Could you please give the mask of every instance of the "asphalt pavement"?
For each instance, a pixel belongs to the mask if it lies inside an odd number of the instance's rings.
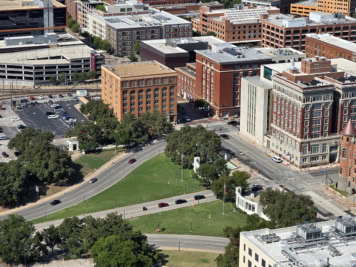
[[[128,206],[107,210],[97,212],[78,216],[80,218],[87,216],[93,216],[94,218],[105,217],[107,214],[115,212],[122,215],[124,219],[134,218],[151,214],[159,213],[167,211],[201,204],[217,200],[213,192],[209,190],[203,190],[205,191],[191,193],[167,198]],[[61,224],[63,219],[37,224],[35,226],[37,230],[42,230],[49,227],[51,225],[57,226]],[[194,196],[199,194],[205,196],[205,198],[198,201],[194,201]],[[175,204],[176,199],[183,199],[187,200],[187,203],[179,204]],[[169,204],[169,206],[160,208],[159,209],[158,204],[163,202]],[[147,210],[143,211],[143,207],[147,207]]]
[[[62,202],[61,203],[51,207],[50,202],[54,199],[49,199],[48,201],[15,213],[24,216],[25,219],[32,220],[74,205],[79,203],[105,190],[124,178],[131,172],[146,161],[163,152],[165,145],[165,141],[161,141],[156,143],[148,145],[136,152],[128,155],[121,160],[113,164],[112,167],[108,168],[99,175],[97,176],[98,180],[95,184],[91,184],[88,182],[74,190],[65,194],[58,199]],[[133,164],[128,164],[127,162],[129,158],[136,158],[137,161]],[[8,215],[0,216],[0,220],[7,218]]]

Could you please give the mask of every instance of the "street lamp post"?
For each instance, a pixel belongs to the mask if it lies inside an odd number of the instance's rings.
[[[190,228],[190,232],[194,231],[192,229],[192,221],[191,219]]]
[[[186,183],[184,183],[184,194],[186,194]]]

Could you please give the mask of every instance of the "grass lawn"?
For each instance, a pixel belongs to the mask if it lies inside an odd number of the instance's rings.
[[[229,203],[225,203],[225,214],[222,216],[222,201],[219,200],[211,202],[164,212],[129,219],[135,230],[139,230],[144,233],[156,233],[156,229],[160,224],[161,233],[168,234],[185,234],[223,236],[224,238],[223,229],[228,226],[234,227],[243,226],[246,222],[246,215],[238,211],[234,212],[233,209],[234,209],[233,205]],[[192,224],[192,232],[190,232],[191,226]]]
[[[81,165],[82,167],[80,171],[85,176],[90,173],[99,168],[119,153],[120,152],[115,152],[115,150],[109,150],[107,151],[102,151],[97,153],[93,153],[87,154],[82,156],[76,160],[74,160],[75,163]]]
[[[197,267],[195,266],[204,267],[216,267],[215,258],[220,254],[202,252],[198,252],[170,250],[163,250],[162,253],[166,256],[166,260],[165,265],[171,267]]]
[[[57,212],[52,214],[47,215],[47,220],[43,217],[32,221],[38,223],[55,220],[67,217],[76,216],[114,208],[126,206],[161,199],[184,194],[184,183],[186,183],[186,194],[203,190],[198,181],[192,178],[190,170],[184,170],[184,182],[180,180],[180,166],[174,164],[162,154],[161,154],[143,164],[136,169],[122,180],[103,192],[76,205]]]
[[[331,188],[339,193],[344,196],[346,197],[350,194],[348,192],[338,189],[337,189],[335,185],[329,185],[330,188],[331,186]]]

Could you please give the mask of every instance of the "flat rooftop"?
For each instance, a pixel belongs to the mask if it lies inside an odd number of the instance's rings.
[[[306,54],[298,50],[291,48],[254,48],[255,50],[260,52],[264,54],[265,55],[273,57],[278,56],[284,56],[297,55],[305,58]]]
[[[157,27],[165,25],[175,25],[179,24],[184,25],[191,25],[191,22],[168,13],[164,11],[156,11],[152,8],[150,14],[131,15],[127,16],[116,16],[106,17],[100,16],[96,14],[91,14],[91,15],[105,23],[116,29],[138,28],[153,27]]]
[[[224,6],[224,5],[216,1],[212,2],[202,3],[195,3],[177,4],[159,5],[154,5],[154,8],[165,8],[170,9],[179,8],[183,8],[193,6],[207,6],[211,7],[218,6]]]
[[[347,16],[335,17],[337,15],[333,14],[329,14],[322,12],[311,12],[310,14],[314,13],[315,14],[323,16],[323,19],[319,21],[315,20],[311,20],[310,18],[298,17],[299,16],[280,14],[270,14],[268,18],[266,19],[265,20],[277,26],[287,28],[300,27],[304,27],[320,25],[330,25],[343,24],[356,23],[356,19]],[[305,22],[306,26],[299,26],[293,23],[298,21],[302,22]],[[290,27],[283,22],[289,22],[293,22]],[[328,17],[331,19],[326,19],[324,18]]]
[[[77,45],[74,50],[73,46],[53,47],[41,49],[37,49],[28,51],[5,53],[0,54],[0,64],[15,64],[34,65],[38,65],[49,64],[47,65],[56,64],[67,64],[73,60],[85,58],[90,58],[91,51],[95,50],[85,45]]]
[[[351,51],[355,53],[356,53],[356,44],[354,43],[340,38],[329,34],[307,34],[306,36],[331,44],[331,45],[339,47],[343,49]]]
[[[251,48],[245,47],[237,47],[228,43],[223,44],[217,44],[212,46],[212,49],[206,50],[195,50],[196,53],[201,55],[214,61],[215,62],[225,64],[232,63],[258,61],[266,61],[271,60],[271,57],[265,55]]]
[[[247,80],[248,82],[264,89],[264,90],[268,90],[272,88],[272,85],[268,83],[261,80],[260,76],[254,76],[248,77],[249,76],[241,78]],[[251,200],[255,200],[257,201],[260,199],[255,197],[251,198],[249,195],[249,197],[245,196],[247,198]],[[259,195],[258,196],[259,198]]]
[[[1,0],[0,11],[5,11],[21,9],[35,9],[40,8],[42,7],[35,2],[37,1],[31,0]],[[58,7],[65,7],[64,5],[55,0],[53,0],[53,6]]]
[[[175,74],[175,71],[163,65],[156,61],[143,61],[141,62],[137,62],[127,63],[116,65],[105,65],[105,67],[121,78],[130,78],[140,76],[149,76],[158,75],[171,74]]]
[[[298,5],[312,6],[317,7],[317,1],[313,0],[306,0],[308,1],[303,1],[295,3],[293,4]]]
[[[280,0],[242,0],[242,3],[271,3],[280,2]]]
[[[327,260],[329,260],[329,266],[355,266],[356,262],[356,227],[355,218],[343,218],[336,221],[329,221],[277,229],[264,229],[241,233],[241,237],[243,236],[276,262],[276,266],[282,267],[293,266],[326,266]],[[352,231],[355,235],[344,233],[343,227],[351,227]],[[313,237],[306,239],[304,235],[306,235],[310,232]]]
[[[160,39],[152,40],[140,41],[143,43],[165,54],[187,53],[189,53],[187,51],[181,48],[176,46],[176,44],[186,44],[190,43],[207,42],[209,46],[220,43],[226,43],[223,41],[213,36],[201,36],[197,37],[176,38],[167,40],[169,39]]]

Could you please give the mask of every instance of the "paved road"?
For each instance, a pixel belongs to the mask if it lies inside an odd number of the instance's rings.
[[[98,176],[97,175],[98,181],[93,184],[87,183],[68,193],[62,196],[60,199],[62,203],[55,206],[50,206],[51,200],[15,213],[24,216],[27,220],[31,220],[55,212],[74,205],[81,202],[85,199],[87,199],[105,190],[124,178],[133,170],[149,159],[163,152],[165,144],[165,141],[161,141],[154,144],[148,145],[141,150],[128,156],[117,162],[111,167],[107,169]],[[138,161],[131,165],[127,163],[128,159],[134,157]],[[0,220],[7,217],[7,216],[0,216]]]
[[[142,203],[103,211],[77,216],[80,218],[90,215],[94,217],[94,218],[105,217],[107,214],[115,212],[122,215],[124,219],[128,219],[142,216],[152,214],[159,213],[180,208],[182,208],[209,202],[217,200],[212,191],[208,190],[203,191],[191,193],[158,200]],[[49,227],[51,225],[57,226],[62,223],[62,219],[38,224],[35,225],[37,230],[42,230]],[[197,201],[194,200],[194,196],[198,194],[203,195],[207,198]],[[157,205],[162,202],[169,203],[169,207],[159,208]],[[175,204],[176,199],[183,199],[187,200],[187,203],[181,204]],[[143,207],[147,207],[147,211],[143,211]]]
[[[167,248],[171,248],[169,249],[175,248],[178,250],[179,248],[189,250],[195,251],[216,252],[224,253],[224,248],[229,244],[229,239],[225,238],[213,237],[200,236],[186,235],[180,235],[158,234],[147,234],[149,244],[153,244],[162,249]]]

